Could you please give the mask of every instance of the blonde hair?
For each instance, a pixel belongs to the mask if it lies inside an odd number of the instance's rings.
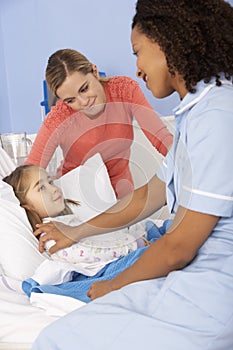
[[[34,168],[38,168],[37,166],[28,164],[30,165],[23,165],[18,167],[9,175],[2,179],[5,182],[12,186],[14,192],[20,203],[20,206],[24,208],[33,231],[37,229],[36,225],[43,222],[41,218],[36,211],[29,209],[28,210],[26,197],[28,191],[30,187],[30,179],[29,181],[30,171]],[[68,203],[76,205],[80,204],[76,201],[65,199],[65,208],[60,215],[65,215],[73,213],[71,209],[69,208]]]
[[[93,65],[84,55],[79,52],[75,50],[69,49],[61,49],[52,54],[49,58],[46,70],[46,80],[49,87],[53,94],[58,97],[56,93],[58,88],[61,86],[69,74],[76,72],[80,72],[85,75],[89,73],[93,73]],[[109,78],[103,77],[99,77],[99,81],[103,83],[109,81]]]

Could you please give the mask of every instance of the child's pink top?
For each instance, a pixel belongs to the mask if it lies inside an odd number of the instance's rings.
[[[108,171],[112,185],[118,198],[122,197],[133,190],[133,182],[129,167],[130,148],[133,138],[133,131],[132,122],[134,117],[151,143],[161,154],[165,155],[172,143],[173,138],[160,118],[155,112],[146,99],[137,82],[128,77],[114,77],[104,84],[107,104],[104,111],[98,118],[91,120],[85,114],[76,111],[65,104],[62,100],[58,101],[47,116],[40,129],[28,158],[25,164],[34,164],[46,168],[54,153],[57,147],[60,146],[62,150],[64,158],[58,177],[82,164],[89,158],[99,151]]]

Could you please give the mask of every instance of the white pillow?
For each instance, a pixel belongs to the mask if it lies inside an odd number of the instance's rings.
[[[10,174],[15,168],[15,164],[14,162],[0,145],[0,179],[1,179],[6,176]]]
[[[14,194],[12,187],[1,180],[0,181],[0,263],[4,274],[10,277],[21,280],[29,277],[33,274],[35,270],[45,258],[38,250],[38,240],[32,233],[31,227],[27,218],[25,210],[21,208],[17,199]]]
[[[62,188],[63,192],[65,198],[76,200],[80,202],[80,207],[71,206],[73,211],[79,217],[80,221],[86,221],[106,210],[116,203],[116,198],[115,193],[112,187],[106,167],[99,153],[98,153],[86,161],[85,164],[78,167],[67,173],[57,180],[55,182],[58,186]]]
[[[32,276],[37,268],[46,258],[46,254],[40,254],[38,250],[38,241],[33,234],[24,209],[20,207],[18,200],[15,196],[12,187],[0,179],[0,265],[5,275],[16,279],[23,280]],[[83,165],[64,175],[61,179],[56,181],[62,188],[66,198],[77,200],[81,202],[81,206],[77,206],[77,213],[82,222],[90,218],[97,215],[111,206],[116,202],[115,194],[112,188],[106,168],[99,153],[91,158]]]

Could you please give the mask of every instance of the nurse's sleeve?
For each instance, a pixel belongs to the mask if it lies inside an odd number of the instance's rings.
[[[233,139],[232,135],[233,125],[233,120],[232,113],[219,110],[212,110],[192,119],[188,120],[186,138],[187,154],[182,156],[178,161],[179,165],[179,173],[180,177],[179,188],[178,204],[192,210],[218,216],[232,216],[233,210],[233,158],[232,154],[233,146]]]

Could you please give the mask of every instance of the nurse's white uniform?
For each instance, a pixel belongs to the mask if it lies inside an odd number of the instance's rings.
[[[167,277],[135,283],[107,295],[68,315],[46,328],[34,343],[33,350],[55,349],[64,350],[116,350],[120,349],[193,350],[233,350],[233,344],[233,150],[233,88],[231,83],[227,81],[220,87],[216,87],[214,83],[205,84],[201,81],[197,86],[197,93],[187,95],[175,111],[176,134],[173,148],[165,159],[158,176],[167,183],[167,200],[171,212],[175,212],[179,205],[196,211],[215,215],[221,217],[211,235],[199,250],[195,259],[184,269],[170,273]]]

